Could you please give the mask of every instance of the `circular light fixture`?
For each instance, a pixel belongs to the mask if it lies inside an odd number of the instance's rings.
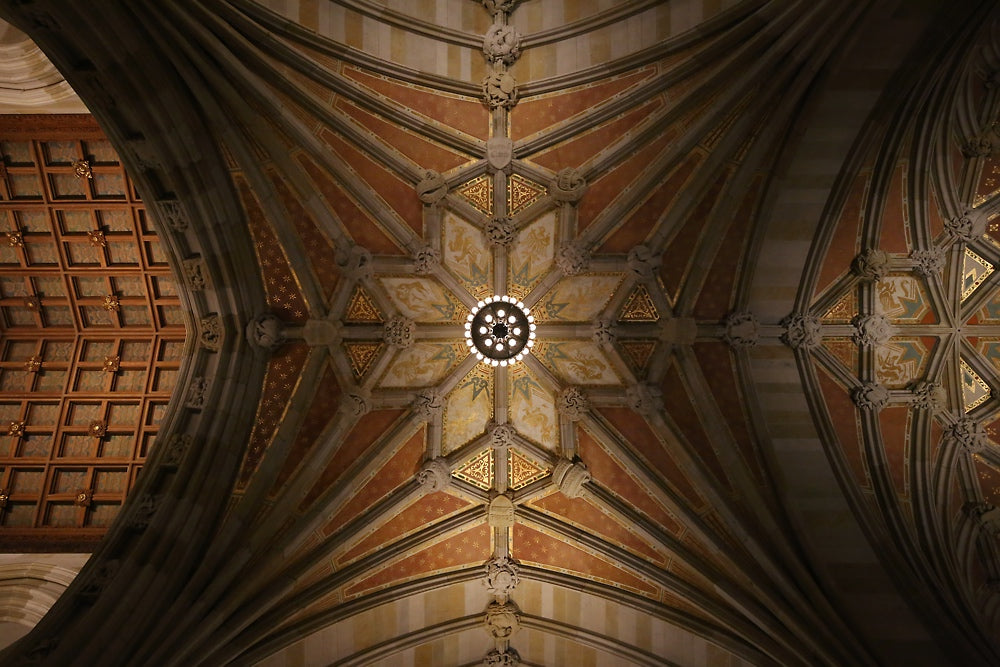
[[[481,362],[494,366],[508,366],[520,361],[534,343],[535,333],[534,319],[525,305],[514,298],[506,295],[488,297],[477,304],[468,316],[465,331],[466,343]]]

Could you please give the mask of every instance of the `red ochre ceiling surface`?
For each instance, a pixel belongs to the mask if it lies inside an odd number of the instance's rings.
[[[819,343],[790,352],[778,342],[786,322],[753,323],[751,341],[730,330],[730,315],[742,313],[773,167],[801,112],[813,72],[826,62],[809,36],[851,21],[849,8],[780,7],[743,24],[750,2],[703,30],[599,76],[590,73],[531,88],[510,108],[488,108],[476,83],[423,76],[349,48],[265,10],[235,2],[218,11],[170,6],[151,11],[149,22],[176,19],[196,71],[214,86],[211,98],[235,129],[214,139],[243,215],[268,310],[284,327],[285,341],[267,353],[261,396],[225,512],[250,552],[226,575],[245,584],[210,589],[221,611],[202,627],[191,617],[170,632],[198,631],[183,656],[224,661],[263,656],[388,596],[480,579],[488,559],[509,555],[529,578],[582,590],[649,611],[751,662],[850,662],[870,654],[841,637],[845,617],[806,561],[783,506],[751,387],[751,351],[761,338],[785,355],[790,377],[808,386],[825,450],[851,507],[882,540],[887,515],[905,530],[932,520],[911,511],[935,489],[923,462],[955,461],[955,447],[938,443],[966,416],[995,422],[996,364],[954,332],[967,322],[1000,321],[995,303],[1000,246],[983,236],[959,246],[947,233],[943,176],[925,177],[919,207],[910,192],[928,170],[915,127],[887,151],[871,136],[820,222],[797,308],[823,332]],[[0,239],[3,334],[0,418],[11,425],[3,465],[2,541],[34,529],[45,539],[96,535],[113,518],[152,444],[185,336],[177,295],[141,205],[110,146],[90,129],[70,139],[2,137],[7,245]],[[538,344],[519,370],[488,367],[465,355],[462,324],[476,300],[492,293],[514,293],[538,314]],[[961,460],[968,474],[945,489],[953,514],[975,499],[997,499],[1000,459],[991,446]],[[931,147],[965,187],[970,209],[991,199],[993,156],[968,157],[948,142]],[[929,571],[919,541],[893,534],[910,581]],[[84,379],[98,342],[122,365],[92,386]],[[931,413],[911,397],[926,382],[943,383],[948,409]],[[944,250],[937,276],[918,274],[915,251]],[[768,76],[735,76],[729,44]],[[887,266],[873,277],[855,259],[868,250],[882,250]],[[878,344],[857,334],[864,316],[882,317]],[[588,188],[577,200],[557,175],[568,167]],[[862,406],[873,383],[888,393],[881,411]],[[531,647],[498,637],[483,649],[515,647],[527,658]],[[76,178],[72,162],[89,159],[94,178]],[[979,116],[997,112],[993,96],[979,98]],[[955,303],[968,276],[978,287]],[[521,461],[528,473],[508,472],[507,461]],[[106,422],[106,435],[87,433],[96,421]],[[106,296],[116,296],[118,308],[101,312]],[[31,355],[41,356],[40,369],[24,370]]]

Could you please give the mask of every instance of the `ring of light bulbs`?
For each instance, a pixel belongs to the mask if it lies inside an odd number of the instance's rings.
[[[465,336],[467,345],[480,361],[495,367],[499,366],[504,367],[519,362],[534,344],[536,326],[528,308],[521,302],[512,297],[506,295],[488,297],[477,304],[468,316],[465,325]]]

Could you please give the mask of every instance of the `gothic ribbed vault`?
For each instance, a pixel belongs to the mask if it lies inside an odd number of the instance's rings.
[[[2,655],[9,664],[513,664],[802,664],[994,664],[1000,660],[999,510],[1000,308],[1000,186],[1000,18],[991,2],[580,1],[204,0],[186,3],[3,1],[0,10],[43,48],[95,115],[128,168],[175,270],[196,259],[205,280],[180,296],[193,340],[178,372],[174,402],[130,497],[88,564],[34,631]],[[463,328],[471,308],[491,294],[510,294],[531,309],[538,341],[520,364],[494,369],[469,356]],[[179,404],[195,384],[204,400]]]

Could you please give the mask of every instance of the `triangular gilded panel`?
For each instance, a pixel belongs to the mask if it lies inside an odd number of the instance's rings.
[[[491,216],[493,213],[493,183],[492,178],[489,174],[484,174],[472,180],[456,189],[457,193],[468,201],[477,209],[486,215]]]
[[[489,490],[493,487],[494,467],[493,449],[487,449],[454,471],[452,475],[457,478],[470,483],[484,490]]]
[[[383,347],[383,343],[363,342],[345,343],[344,345],[354,376],[359,379],[365,375],[378,357],[381,352]]]
[[[962,301],[966,300],[994,271],[994,266],[989,262],[967,247],[964,252],[962,279]]]
[[[345,321],[349,322],[368,323],[382,323],[384,320],[379,310],[371,296],[365,291],[363,287],[358,286],[353,293],[346,310]]]
[[[990,398],[991,392],[988,385],[971,367],[963,358],[960,364],[962,391],[964,406],[964,412],[968,413],[983,403]]]
[[[547,189],[543,186],[517,174],[512,174],[508,182],[507,205],[508,203],[508,215],[515,215],[522,210],[528,207],[542,197],[547,193]]]
[[[660,316],[645,285],[639,285],[628,298],[622,310],[620,318],[622,321],[643,322],[654,322],[658,320]]]
[[[644,372],[656,348],[656,342],[648,340],[638,340],[634,341],[621,341],[620,346],[623,352],[625,360],[638,372]]]
[[[522,488],[548,474],[548,470],[540,464],[521,452],[514,449],[508,449],[508,485],[513,491]]]
[[[858,299],[856,289],[852,289],[845,293],[821,318],[824,324],[849,324],[858,312]]]
[[[858,356],[858,347],[850,338],[844,337],[823,338],[822,346],[828,350],[834,358],[838,360],[851,375],[857,375],[859,367]]]

